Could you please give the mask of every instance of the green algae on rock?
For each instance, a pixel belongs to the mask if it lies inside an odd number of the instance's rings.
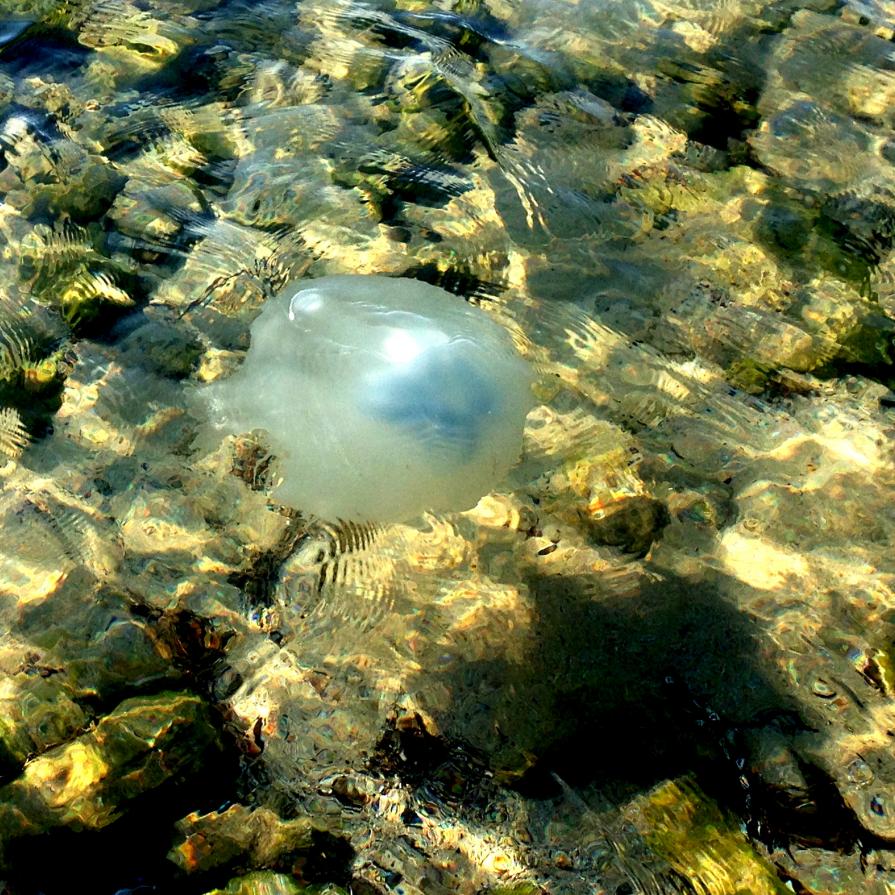
[[[345,890],[340,887],[332,885],[315,885],[307,886],[299,884],[294,878],[288,875],[271,871],[256,871],[233,879],[222,889],[214,889],[205,895],[346,895]]]
[[[28,763],[20,776],[0,789],[0,833],[5,846],[23,836],[39,835],[60,826],[80,830],[101,830],[121,816],[129,801],[166,783],[184,779],[200,767],[219,746],[206,706],[193,694],[167,693],[126,699],[99,721],[95,728],[68,743],[53,748]]]
[[[268,808],[248,808],[238,803],[226,809],[202,815],[194,812],[176,823],[178,836],[183,838],[175,843],[168,855],[170,860],[186,873],[203,873],[220,866],[229,864],[235,859],[254,867],[281,866],[284,860],[294,857],[296,853],[310,848],[315,827],[310,819],[302,817],[283,820]]]
[[[778,878],[767,861],[758,854],[739,827],[689,779],[666,781],[632,802],[625,809],[626,816],[637,828],[653,850],[667,861],[697,891],[706,891],[719,895],[785,895],[789,890]]]
[[[18,682],[7,680],[0,695],[0,768],[4,774],[17,774],[28,759],[64,742],[87,725],[90,715],[72,699],[72,694],[57,680],[37,676]]]

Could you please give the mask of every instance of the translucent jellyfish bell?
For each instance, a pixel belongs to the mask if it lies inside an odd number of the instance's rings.
[[[326,519],[397,521],[427,510],[448,511],[468,509],[499,482],[519,456],[525,418],[532,405],[532,369],[517,353],[506,331],[481,311],[449,292],[415,280],[370,276],[337,276],[290,285],[267,304],[251,328],[251,345],[243,365],[232,377],[208,387],[214,427],[233,434],[263,428],[278,459],[281,481],[274,494],[279,501]]]

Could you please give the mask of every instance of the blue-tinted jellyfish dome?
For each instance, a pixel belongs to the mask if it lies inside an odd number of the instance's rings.
[[[293,283],[267,303],[251,329],[251,344],[244,363],[232,377],[206,388],[215,428],[234,434],[263,428],[277,458],[281,481],[273,494],[283,503],[326,519],[385,522],[406,519],[424,511],[456,511],[470,508],[501,480],[520,454],[524,421],[533,404],[531,366],[518,355],[507,332],[482,311],[445,290],[415,280],[360,275],[330,277]]]

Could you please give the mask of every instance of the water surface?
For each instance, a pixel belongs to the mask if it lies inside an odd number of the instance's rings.
[[[362,892],[889,892],[895,886],[892,481],[895,184],[893,119],[895,7],[886,0],[735,0],[264,2],[197,0],[4,0],[0,5],[0,583],[2,755],[6,802],[59,754],[73,755],[123,700],[175,688],[199,693],[241,766],[234,780],[240,804],[312,821],[346,848],[304,879]],[[520,464],[475,510],[389,525],[322,522],[270,498],[278,467],[261,432],[207,444],[189,390],[236,370],[263,302],[297,278],[362,273],[419,278],[462,296],[503,324],[539,374]],[[227,879],[166,851],[178,819],[233,799],[232,780],[220,793],[151,813],[158,836],[136,844],[132,875],[107,886],[204,893]],[[89,824],[76,787],[36,827],[0,817],[4,838]],[[61,891],[50,870],[6,856],[15,892]],[[256,855],[227,868],[273,867]],[[103,832],[83,854],[102,856]]]

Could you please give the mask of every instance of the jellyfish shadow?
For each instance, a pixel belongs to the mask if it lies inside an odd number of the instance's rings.
[[[533,621],[523,661],[500,658],[456,663],[439,676],[439,684],[451,693],[452,705],[436,719],[446,737],[470,746],[500,779],[531,799],[564,801],[572,794],[586,814],[585,802],[597,793],[602,806],[616,811],[664,781],[692,777],[708,795],[740,821],[752,835],[768,841],[824,842],[849,847],[863,835],[831,780],[817,768],[801,764],[811,796],[795,807],[761,777],[757,744],[780,738],[790,743],[802,733],[817,733],[816,721],[798,700],[783,653],[761,629],[761,622],[733,603],[732,592],[743,594],[744,583],[714,571],[698,581],[648,568],[637,586],[622,588],[596,577],[530,573],[525,581],[533,608]],[[425,673],[419,689],[432,685],[432,675]]]

